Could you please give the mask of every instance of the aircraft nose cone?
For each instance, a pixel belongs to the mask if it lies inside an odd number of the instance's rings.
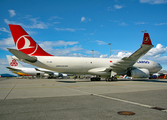
[[[162,67],[159,63],[159,70],[163,69],[162,68]]]
[[[156,67],[159,72],[162,68],[162,66],[158,63],[157,62],[157,67]]]

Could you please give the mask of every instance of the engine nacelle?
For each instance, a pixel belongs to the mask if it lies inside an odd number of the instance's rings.
[[[141,69],[136,69],[128,71],[127,74],[129,76],[137,78],[145,78],[149,77],[149,75],[150,73],[148,69],[140,68]]]
[[[49,77],[49,74],[45,74],[42,76],[46,77]]]

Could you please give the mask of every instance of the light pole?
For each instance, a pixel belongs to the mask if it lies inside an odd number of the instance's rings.
[[[94,59],[94,50],[92,50],[92,56]]]
[[[108,44],[110,48],[110,52],[109,50],[110,55],[109,58],[111,55],[111,43],[108,43]]]

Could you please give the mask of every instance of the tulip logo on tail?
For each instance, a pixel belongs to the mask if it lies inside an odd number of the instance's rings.
[[[30,54],[30,55],[36,52],[38,47],[38,45],[33,41],[35,40],[31,40],[33,39],[28,35],[24,35],[19,38],[18,39],[16,43],[16,45],[17,49],[23,52],[23,53]]]
[[[10,66],[17,66],[18,64],[16,60],[14,58],[10,64]]]

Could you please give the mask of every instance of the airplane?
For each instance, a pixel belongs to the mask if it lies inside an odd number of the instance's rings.
[[[50,78],[64,77],[63,76],[61,73],[59,73],[48,70],[40,68],[30,68],[24,67],[21,63],[14,59],[12,59],[12,56],[8,55],[6,55],[7,59],[9,63],[10,67],[5,67],[7,68],[14,73],[15,73],[21,76],[42,76]]]
[[[12,61],[12,56],[6,55],[7,59],[9,63],[10,67],[5,67],[7,68],[12,72],[20,76],[32,76],[32,75],[24,73],[23,71],[16,69],[14,68],[24,68],[19,62],[13,59]],[[13,66],[14,66],[14,67],[13,68]]]
[[[106,78],[106,81],[115,81],[117,80],[116,75],[127,75],[132,77],[143,78],[148,78],[150,74],[152,74],[162,69],[162,67],[159,63],[149,60],[139,60],[142,56],[146,54],[153,46],[150,38],[148,33],[144,33],[143,41],[142,42],[141,47],[128,57],[125,57],[121,59],[106,58],[102,58],[72,57],[66,57],[54,56],[48,53],[41,48],[29,35],[20,25],[9,24],[9,27],[11,32],[17,49],[6,48],[14,55],[12,58],[28,63],[32,65],[58,72],[62,73],[71,74],[78,74],[83,75],[85,74],[96,75],[96,78],[92,78],[91,80],[100,80],[102,76],[103,77]]]

